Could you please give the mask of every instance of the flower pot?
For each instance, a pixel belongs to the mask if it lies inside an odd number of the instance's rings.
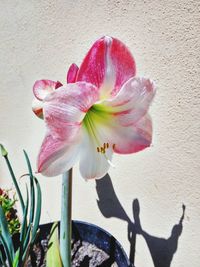
[[[89,252],[96,250],[102,253],[97,253],[96,258],[103,253],[107,254],[107,258],[105,258],[101,264],[96,266],[107,267],[116,267],[114,266],[123,267],[129,267],[130,265],[129,261],[125,252],[122,247],[116,239],[110,234],[101,228],[95,225],[86,222],[78,221],[72,221],[72,240],[73,238],[72,247],[72,260],[75,260],[75,253],[81,248],[82,253],[84,247],[83,244],[88,244],[94,249]],[[31,258],[27,264],[27,267],[45,267],[45,256],[47,248],[49,234],[53,223],[46,224],[40,225],[40,233],[38,236],[38,241],[31,254]],[[80,265],[75,266],[86,267],[90,266],[94,267],[96,265],[90,265],[93,259],[90,254],[86,255],[85,255],[81,261]],[[16,245],[19,241],[18,236],[15,236],[14,241]]]
[[[122,247],[116,239],[110,234],[101,228],[95,225],[86,222],[78,221],[73,221],[72,226],[72,236],[73,240],[72,245],[72,249],[73,251],[74,242],[79,241],[80,246],[80,239],[82,242],[86,242],[95,246],[100,250],[104,251],[108,255],[108,259],[105,260],[102,264],[97,266],[108,267],[112,266],[125,267],[129,267],[130,265],[128,258],[125,252]],[[40,240],[44,240],[49,234],[53,223],[48,223],[50,224],[45,224],[40,226],[41,231],[39,237]],[[84,260],[80,266],[85,267],[89,266],[89,257],[86,256]],[[113,265],[114,262],[118,265]],[[73,259],[74,254],[71,258]]]

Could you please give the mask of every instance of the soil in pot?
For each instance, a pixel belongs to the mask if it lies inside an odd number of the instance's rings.
[[[130,266],[128,259],[123,249],[115,238],[111,235],[99,227],[92,224],[77,221],[73,221],[72,226],[73,237],[72,244],[72,267],[97,267],[95,266],[104,267],[126,267]],[[31,254],[25,267],[46,267],[46,254],[48,245],[48,241],[50,234],[52,223],[44,225],[40,225],[40,232],[38,236],[38,241],[31,252]],[[17,245],[20,242],[15,240]]]
[[[95,267],[99,266],[104,267],[118,267],[117,263],[112,261],[114,260],[105,252],[93,244],[88,243],[88,242],[78,240],[76,241],[72,241],[72,267]],[[35,246],[27,263],[27,267],[46,267],[46,262],[45,257],[47,249],[48,241],[49,236],[45,239],[40,240]]]

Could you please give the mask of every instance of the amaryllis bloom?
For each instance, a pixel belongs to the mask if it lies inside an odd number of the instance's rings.
[[[142,150],[150,146],[152,138],[152,127],[151,120],[147,113],[155,92],[153,81],[135,76],[136,71],[135,62],[128,48],[119,40],[106,36],[96,41],[89,51],[79,68],[73,64],[68,73],[68,84],[57,87],[55,82],[49,81],[47,83],[39,81],[34,85],[34,92],[35,96],[42,104],[43,116],[47,127],[47,131],[38,156],[38,171],[47,176],[53,176],[61,174],[70,169],[79,159],[80,165],[80,171],[82,176],[87,179],[104,177],[112,163],[111,162],[113,153],[124,154],[131,154]]]

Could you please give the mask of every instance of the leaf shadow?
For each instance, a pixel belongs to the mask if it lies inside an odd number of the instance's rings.
[[[152,258],[155,267],[170,267],[173,257],[177,250],[178,246],[178,241],[183,229],[183,222],[186,208],[184,204],[182,206],[182,214],[178,222],[173,226],[169,237],[165,238],[154,236],[149,233],[143,229],[140,217],[140,206],[139,201],[137,198],[133,200],[132,207],[133,214],[133,218],[129,217],[126,212],[119,200],[114,190],[112,182],[108,174],[100,180],[96,180],[96,189],[98,196],[97,204],[100,211],[105,218],[109,218],[114,217],[127,222],[127,237],[130,244],[129,259],[132,266],[134,266],[135,260],[136,235],[141,235],[145,240]]]

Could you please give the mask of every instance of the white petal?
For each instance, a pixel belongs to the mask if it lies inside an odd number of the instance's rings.
[[[95,110],[101,110],[110,114],[116,117],[121,125],[128,126],[134,124],[146,114],[150,105],[155,94],[155,87],[153,82],[148,79],[143,78],[133,77],[126,82],[116,96],[110,99],[102,101],[95,105]]]
[[[87,179],[91,179],[95,178],[96,179],[101,178],[107,173],[109,168],[111,165],[111,161],[113,152],[112,149],[106,149],[105,154],[97,151],[97,147],[99,147],[99,144],[97,144],[96,140],[89,135],[87,131],[88,130],[85,130],[83,148],[82,146],[80,161],[80,171],[83,178]],[[98,140],[101,142],[103,147],[103,140],[101,140],[98,136]]]

